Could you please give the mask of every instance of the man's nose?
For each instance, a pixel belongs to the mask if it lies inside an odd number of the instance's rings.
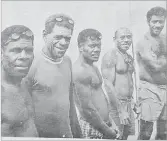
[[[155,26],[156,24],[156,27],[161,27],[162,24],[160,22],[156,22]]]
[[[129,40],[126,36],[124,39],[125,42],[129,41]]]
[[[96,46],[94,49],[95,52],[100,52],[102,50],[100,48]]]
[[[67,43],[65,39],[66,38],[63,38],[58,42],[62,45],[66,45]]]
[[[20,59],[27,59],[28,57],[28,56],[25,50],[21,50],[23,51],[20,53]]]

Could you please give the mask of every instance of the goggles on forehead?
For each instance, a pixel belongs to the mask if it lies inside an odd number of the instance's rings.
[[[10,36],[5,44],[5,45],[14,40],[16,40],[20,39],[21,36],[26,36],[26,38],[33,39],[33,33],[30,31],[24,31],[26,32],[18,33],[14,33]]]
[[[60,17],[58,17],[54,19],[58,22],[62,22],[64,19]],[[69,19],[65,21],[68,21],[69,24],[74,25],[74,21],[70,19]]]

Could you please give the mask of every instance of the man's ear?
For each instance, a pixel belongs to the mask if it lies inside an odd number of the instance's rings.
[[[84,45],[85,44],[81,43],[79,45],[79,51],[82,52],[83,50]]]
[[[3,60],[4,56],[4,51],[1,46],[1,62]]]
[[[46,32],[47,31],[43,30],[43,38],[45,42],[46,40]]]
[[[149,26],[150,24],[150,20],[148,18],[146,21]]]
[[[116,36],[114,36],[113,39],[114,42],[116,42]]]
[[[113,38],[113,41],[115,41],[116,37],[115,39],[115,35]]]

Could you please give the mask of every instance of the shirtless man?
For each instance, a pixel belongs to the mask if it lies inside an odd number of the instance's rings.
[[[143,140],[149,140],[151,136],[153,129],[153,122],[157,120],[157,138],[155,139],[161,139],[166,140],[167,138],[167,115],[166,111],[167,111],[166,105],[167,85],[167,53],[166,36],[160,34],[164,26],[165,22],[166,15],[166,11],[164,8],[160,7],[155,7],[151,9],[150,9],[147,14],[147,20],[149,27],[149,32],[145,34],[145,36],[138,42],[136,50],[136,54],[138,62],[139,68],[139,76],[140,80],[139,93],[139,101],[141,105],[140,132],[138,139]]]
[[[115,32],[115,36],[114,38],[116,46],[113,50],[105,54],[102,60],[101,70],[104,81],[104,87],[111,100],[112,100],[114,96],[116,96],[116,100],[117,106],[113,105],[113,102],[111,102],[112,108],[112,116],[114,120],[122,134],[122,139],[126,140],[127,139],[129,135],[134,135],[135,133],[134,114],[133,116],[132,103],[133,97],[132,99],[133,89],[133,81],[132,76],[134,69],[133,63],[133,59],[127,52],[127,51],[130,47],[132,43],[132,34],[129,29],[125,28],[120,28]]]
[[[109,113],[110,104],[107,101],[107,99],[102,89],[102,78],[100,73],[98,69],[93,63],[98,61],[101,50],[101,33],[98,31],[94,29],[85,29],[79,33],[78,40],[78,45],[80,53],[79,57],[75,63],[74,62],[73,71],[74,82],[76,90],[76,93],[78,97],[77,107],[79,115],[79,120],[82,132],[84,138],[91,138],[89,139],[98,138],[105,138],[112,139],[116,138],[116,132],[115,130],[111,128],[112,124],[110,120]]]
[[[69,17],[65,15],[61,14],[56,14],[51,16],[46,20],[45,25],[45,29],[43,32],[43,36],[45,43],[45,45],[40,56],[34,61],[27,78],[25,80],[29,88],[29,90],[32,96],[35,107],[35,112],[36,116],[35,121],[39,135],[40,137],[55,138],[66,138],[81,137],[81,133],[74,103],[73,87],[72,76],[72,68],[71,61],[69,57],[64,55],[69,46],[73,30],[74,24],[73,20]]]
[[[38,136],[38,135],[34,122],[34,111],[30,95],[29,94],[24,85],[21,84],[22,79],[26,76],[32,63],[34,55],[33,52],[33,45],[34,37],[32,31],[28,28],[22,25],[15,25],[7,28],[1,32],[1,102],[2,106],[1,113],[1,135],[4,137],[34,137]]]

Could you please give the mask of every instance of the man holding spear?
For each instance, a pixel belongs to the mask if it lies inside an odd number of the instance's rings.
[[[132,35],[131,31],[127,28],[124,27],[119,29],[115,32],[114,42],[115,40],[116,47],[111,51],[106,53],[103,58],[102,63],[101,69],[103,78],[104,80],[104,86],[107,93],[110,99],[112,107],[112,112],[111,110],[112,117],[122,134],[122,139],[125,140],[127,139],[129,135],[134,135],[135,133],[135,120],[133,110],[134,109],[133,104],[134,106],[133,97],[133,78],[132,76],[134,71],[134,67],[133,60],[132,56],[127,53],[127,51],[130,47],[132,44]],[[116,96],[116,101],[111,100]]]

